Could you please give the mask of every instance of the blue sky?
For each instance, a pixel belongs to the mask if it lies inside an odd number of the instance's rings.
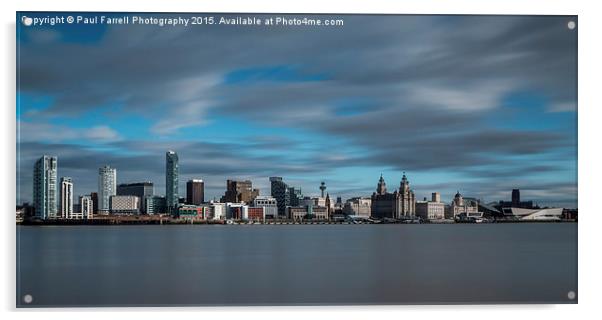
[[[325,181],[332,197],[370,196],[382,172],[390,190],[397,188],[404,170],[419,199],[439,191],[448,202],[456,191],[491,202],[509,198],[511,188],[520,188],[523,197],[545,205],[575,207],[577,199],[577,168],[576,31],[565,27],[575,16],[343,16],[346,26],[334,28],[282,28],[227,26],[216,25],[205,29],[183,27],[74,25],[18,27],[18,90],[17,94],[18,148],[18,202],[31,200],[31,173],[34,160],[44,154],[59,156],[59,176],[73,176],[76,194],[85,194],[96,190],[97,168],[105,164],[117,167],[118,183],[153,180],[157,194],[164,194],[164,151],[174,149],[180,156],[182,192],[187,179],[198,178],[206,180],[208,198],[219,198],[224,192],[226,179],[251,179],[263,194],[269,194],[269,176],[282,176],[289,184],[301,187],[306,195],[318,195],[320,181]],[[22,13],[29,16],[47,16],[42,13]]]

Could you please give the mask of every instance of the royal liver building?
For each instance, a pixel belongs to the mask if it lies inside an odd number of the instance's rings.
[[[377,185],[377,190],[372,194],[371,214],[373,217],[382,218],[393,218],[397,219],[415,216],[415,206],[416,202],[414,193],[410,188],[409,182],[404,172],[399,189],[391,193],[387,192],[386,184],[381,174],[381,176]]]

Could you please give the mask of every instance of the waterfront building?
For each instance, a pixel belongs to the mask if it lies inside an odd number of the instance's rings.
[[[89,196],[80,196],[79,198],[80,208],[83,218],[88,219],[92,219],[94,210],[92,198]]]
[[[25,219],[29,218],[34,217],[35,213],[35,207],[27,202],[26,202],[21,205],[17,205],[16,208],[17,218]]]
[[[57,215],[57,157],[44,155],[36,161],[34,165],[33,184],[33,205],[35,209],[35,217],[42,219],[55,218]]]
[[[432,193],[432,197],[431,201],[433,202],[437,202],[437,203],[441,202],[441,196],[439,192],[434,192]]]
[[[206,220],[211,218],[211,213],[212,211],[210,206],[206,205],[199,205],[181,204],[178,206],[177,213],[179,218],[190,219],[195,219]]]
[[[145,213],[149,215],[160,214],[166,214],[167,212],[166,198],[165,197],[157,196],[147,196],[145,199],[144,203],[145,207]]]
[[[73,183],[71,177],[62,177],[60,181],[60,217],[63,219],[71,219],[74,211],[73,196]]]
[[[327,207],[323,206],[311,206],[313,207],[308,207],[308,212],[310,216],[314,219],[320,220],[324,220],[324,221],[329,219],[329,211]]]
[[[259,195],[259,189],[253,189],[251,180],[238,181],[234,180],[227,180],[226,186],[226,190],[225,195],[221,198],[221,202],[225,202],[242,203],[240,202],[248,203],[252,203],[255,198]]]
[[[205,219],[209,220],[210,219],[214,219],[215,221],[214,206],[210,205],[211,204],[204,203],[199,206],[203,207],[203,212]]]
[[[145,202],[147,197],[154,195],[154,183],[146,181],[148,182],[125,183],[118,185],[116,195],[126,195],[137,196],[140,201],[141,212],[146,214],[146,204]]]
[[[398,219],[415,216],[415,209],[416,201],[414,193],[410,188],[409,182],[404,172],[400,184],[400,188],[392,193],[387,192],[386,184],[381,174],[376,190],[371,197],[371,215],[378,218],[391,218]]]
[[[90,197],[92,200],[93,215],[94,213],[95,215],[98,211],[99,202],[98,199],[98,193],[96,192],[91,192]]]
[[[443,202],[427,201],[416,201],[416,216],[420,217],[424,219],[432,220],[445,219],[445,205]]]
[[[278,217],[278,210],[277,201],[274,197],[268,196],[259,196],[254,199],[253,204],[254,207],[260,207],[264,208],[264,212],[265,218],[272,219],[274,219]]]
[[[301,204],[301,200],[304,198],[302,193],[301,188],[289,187],[288,190],[290,191],[288,191],[290,199],[290,206],[298,206]]]
[[[107,165],[99,169],[98,188],[98,212],[101,214],[110,214],[110,198],[116,195],[116,169],[111,167]]]
[[[139,197],[135,196],[121,196],[115,195],[110,197],[110,210],[111,214],[118,215],[136,215],[140,213],[140,201]]]
[[[344,216],[343,210],[344,208],[344,202],[343,204],[342,199],[340,196],[336,198],[336,202],[332,205],[331,206],[331,211],[330,215],[333,216]]]
[[[290,201],[289,188],[287,184],[283,182],[282,177],[270,177],[271,192],[271,196],[276,199],[278,210],[278,216],[282,217],[286,215],[286,207],[290,206]]]
[[[225,203],[225,211],[226,215],[225,218],[227,219],[242,220],[243,218],[244,217],[248,215],[248,207],[246,204],[242,203],[236,203],[229,202]]]
[[[471,217],[480,216],[483,214],[479,210],[479,201],[474,198],[464,198],[458,191],[455,196],[449,208],[451,217],[455,218],[460,215]]]
[[[287,207],[287,214],[288,218],[297,221],[301,221],[305,219],[325,220],[329,220],[329,212],[327,207],[321,207],[310,205],[301,206]]]
[[[343,212],[345,215],[349,215],[367,218],[371,216],[371,208],[372,202],[371,198],[357,197],[353,197],[355,198],[348,199],[345,203],[343,207]]]
[[[399,193],[400,209],[400,215],[408,217],[415,216],[415,203],[416,201],[414,193],[410,188],[409,182],[404,172],[400,185]]]
[[[186,189],[186,203],[194,205],[201,205],[204,201],[204,181],[199,179],[193,179],[188,181],[187,180]]]
[[[260,221],[264,221],[265,219],[265,208],[263,207],[248,207],[246,211],[246,215],[243,215],[243,220]]]
[[[212,209],[213,213],[213,219],[216,220],[222,220],[226,218],[226,204],[224,203],[215,202],[211,202],[210,205]]]
[[[331,214],[329,194],[327,197],[304,197],[298,201],[297,207],[303,207],[307,208],[308,217],[321,220],[328,220]]]
[[[288,218],[297,221],[303,220],[308,214],[308,211],[306,206],[290,206],[286,208]]]
[[[560,221],[563,213],[563,208],[552,208],[536,209],[516,208],[512,207],[510,208],[504,208],[503,213],[508,218],[512,218],[517,220],[536,221]]]
[[[283,182],[282,177],[270,177],[271,192],[271,196],[275,198],[277,202],[278,210],[278,217],[287,217],[288,215],[286,208],[290,206],[299,206],[303,196],[300,188],[292,187]]]
[[[500,209],[496,207],[498,203],[496,202],[491,203],[487,204],[480,202],[479,201],[478,207],[478,211],[483,213],[483,217],[490,218],[501,218],[504,216],[501,209]]]
[[[179,202],[179,195],[178,191],[179,179],[179,161],[178,156],[176,152],[170,150],[166,152],[166,192],[165,194],[167,210],[170,215],[176,209]]]
[[[326,207],[326,198],[320,197],[305,197],[299,201],[299,206],[308,206],[310,205],[315,206]]]

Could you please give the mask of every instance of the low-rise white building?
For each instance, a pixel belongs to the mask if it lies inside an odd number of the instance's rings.
[[[211,202],[210,204],[212,208],[213,212],[213,219],[216,220],[221,220],[226,219],[226,205],[225,203],[215,202]]]
[[[343,213],[346,215],[361,217],[369,218],[371,215],[371,198],[356,197],[354,198],[348,199],[343,207]]]
[[[416,216],[420,217],[424,219],[432,220],[445,219],[445,204],[441,202],[425,201],[416,201]]]
[[[310,205],[306,206],[302,206],[288,207],[286,209],[288,218],[297,221],[307,218],[315,219],[320,220],[329,220],[329,212],[328,207],[322,206],[317,206]]]
[[[504,208],[503,212],[506,217],[514,217],[521,220],[548,221],[560,221],[562,216],[563,208],[552,208],[536,209],[532,209],[518,208],[513,207],[509,208]]]
[[[228,219],[241,220],[245,219],[244,220],[248,219],[248,207],[249,206],[244,203],[236,203],[229,202],[225,203],[225,218]]]
[[[264,217],[270,219],[277,218],[278,214],[277,200],[273,197],[269,196],[259,196],[254,199],[253,204],[254,207],[263,207],[264,209]]]

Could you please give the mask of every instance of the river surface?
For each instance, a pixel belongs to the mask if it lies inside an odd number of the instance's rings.
[[[568,299],[569,291],[577,292],[577,223],[523,223],[519,224],[383,225],[202,225],[62,226],[17,226],[17,299],[19,307],[68,306],[156,306],[213,305],[435,304],[481,303],[576,303],[578,298]],[[23,301],[26,294],[32,298],[30,304]]]

